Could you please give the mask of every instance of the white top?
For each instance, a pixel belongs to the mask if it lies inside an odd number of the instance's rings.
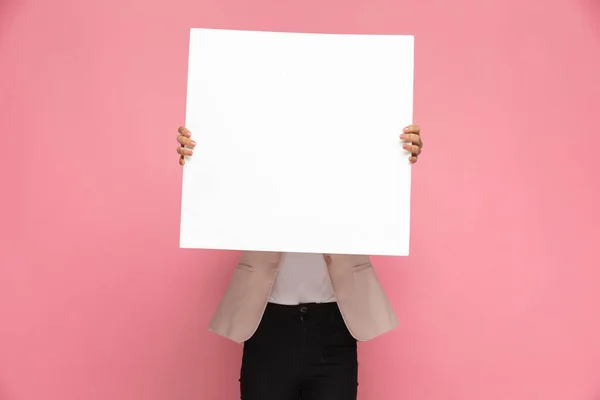
[[[279,272],[274,285],[268,302],[285,305],[296,305],[306,303],[324,303],[336,301],[330,278],[328,273],[326,264],[322,254],[296,253],[283,253],[279,268]]]

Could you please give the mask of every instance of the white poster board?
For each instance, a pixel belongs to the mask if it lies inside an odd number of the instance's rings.
[[[279,251],[340,254],[409,255],[411,167],[399,136],[403,127],[412,123],[414,52],[413,36],[313,34],[191,29],[190,41],[186,124],[197,144],[194,155],[186,159],[184,170],[180,247],[188,248]]]

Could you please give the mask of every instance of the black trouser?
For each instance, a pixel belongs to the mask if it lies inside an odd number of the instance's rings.
[[[357,400],[357,347],[356,342],[347,329],[336,303],[324,304],[306,304],[295,306],[268,304],[258,330],[244,345],[240,382],[241,400]]]

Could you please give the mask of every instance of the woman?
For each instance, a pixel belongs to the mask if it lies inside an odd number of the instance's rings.
[[[357,340],[367,341],[391,330],[397,325],[396,316],[376,276],[368,256],[350,255],[256,252],[243,252],[229,285],[210,323],[210,330],[233,341],[244,344],[240,382],[241,400],[356,400],[358,381]],[[404,149],[411,152],[410,162],[415,163],[423,147],[419,127],[412,125],[405,128],[400,136]],[[177,140],[180,145],[177,149],[180,164],[185,165],[185,157],[192,156],[195,144],[188,129],[180,126]]]

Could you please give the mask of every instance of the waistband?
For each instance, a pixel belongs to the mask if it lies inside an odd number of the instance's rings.
[[[337,302],[329,302],[327,303],[306,303],[295,305],[285,305],[273,303],[267,303],[267,310],[272,312],[295,313],[324,312],[339,311]]]

